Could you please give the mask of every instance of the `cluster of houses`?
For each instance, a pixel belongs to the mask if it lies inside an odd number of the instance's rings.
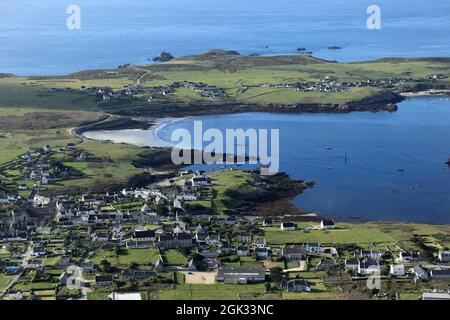
[[[146,97],[147,102],[153,103],[161,99],[166,99],[173,95],[177,88],[188,88],[197,92],[200,96],[210,98],[213,100],[224,100],[227,96],[225,90],[217,86],[201,82],[185,81],[179,81],[163,86],[143,86],[138,83],[123,85],[120,89],[116,90],[108,87],[93,87],[81,86],[79,90],[68,88],[49,88],[50,93],[62,91],[67,92],[75,92],[87,94],[95,97],[101,101],[106,102],[123,98]],[[258,86],[262,88],[293,89],[300,92],[312,92],[335,93],[345,91],[351,88],[366,87],[382,87],[391,88],[395,86],[410,83],[418,83],[426,81],[436,81],[448,79],[448,75],[440,74],[433,74],[420,79],[404,78],[395,78],[375,80],[370,79],[357,81],[339,82],[334,77],[326,76],[317,82],[307,81],[284,83],[263,83]],[[239,92],[241,93],[255,85],[244,84],[240,86]]]
[[[81,86],[79,90],[72,89],[68,88],[63,91],[80,92],[95,97],[101,101],[106,102],[123,98],[131,98],[135,97],[146,96],[146,101],[152,103],[157,101],[160,99],[168,98],[173,95],[177,88],[188,88],[197,92],[201,96],[210,98],[213,100],[220,100],[226,97],[224,89],[217,86],[214,86],[203,83],[199,83],[188,81],[179,81],[163,86],[143,86],[139,84],[130,84],[124,85],[119,89],[116,90],[108,87],[91,87]],[[51,88],[48,92],[57,92],[64,89]]]
[[[90,285],[101,287],[114,286],[118,278],[136,280],[151,279],[170,272],[202,272],[215,273],[215,282],[229,284],[263,283],[271,281],[271,267],[264,262],[281,263],[282,273],[286,275],[293,270],[297,273],[301,265],[307,265],[309,270],[328,272],[335,270],[347,270],[352,279],[361,279],[375,273],[387,272],[394,278],[409,278],[416,282],[450,281],[450,252],[443,249],[438,252],[437,261],[426,260],[419,252],[399,250],[398,256],[391,257],[384,250],[355,248],[350,251],[337,246],[318,243],[280,244],[275,245],[266,240],[264,230],[278,228],[279,232],[311,232],[311,226],[301,230],[297,222],[282,217],[268,218],[240,215],[212,215],[205,210],[193,209],[189,207],[190,202],[204,199],[205,188],[216,183],[204,172],[183,171],[178,178],[168,179],[166,183],[154,184],[144,188],[126,189],[111,193],[86,194],[77,196],[56,196],[53,200],[38,194],[29,200],[34,210],[52,207],[52,217],[41,219],[32,215],[20,216],[18,211],[7,221],[0,224],[0,246],[26,243],[26,251],[6,259],[0,259],[0,271],[11,274],[18,274],[25,270],[46,270],[45,259],[56,258],[55,267],[65,270],[60,279],[60,285],[66,285],[73,268],[78,268],[84,272],[95,275]],[[110,270],[93,263],[89,259],[97,250],[112,251],[118,248],[125,250],[153,250],[159,252],[159,258],[154,261],[151,269],[132,268],[124,270]],[[277,283],[281,289],[290,292],[312,292],[315,288],[302,276],[294,278],[284,277]],[[168,251],[176,251],[185,256],[186,262],[175,265],[167,263],[162,256]],[[331,219],[321,219],[315,228],[317,232],[334,232],[337,223]],[[67,242],[74,244],[79,248],[86,248],[90,253],[81,257],[75,255],[76,249],[65,246]],[[240,264],[241,259],[251,263]]]
[[[48,145],[34,151],[33,154],[30,150],[24,155],[3,167],[6,172],[3,176],[9,180],[7,181],[12,181],[16,180],[20,181],[16,187],[18,191],[24,191],[43,186],[59,181],[75,178],[79,178],[81,174],[72,168],[64,166],[62,163],[55,161],[50,161],[48,156],[57,151],[66,151],[75,149],[75,145],[69,143],[65,149],[54,150]],[[11,191],[8,195],[5,191],[0,197],[0,203],[13,203],[19,198]],[[85,155],[81,152],[78,156],[79,161],[85,160]],[[8,170],[13,173],[18,171],[21,174],[18,176],[8,174]]]
[[[368,79],[359,81],[341,82],[336,81],[333,77],[326,76],[317,82],[302,82],[280,83],[276,84],[270,83],[265,83],[260,85],[261,88],[292,89],[294,89],[299,92],[314,92],[335,93],[345,91],[351,88],[370,87],[385,87],[390,88],[394,86],[409,83],[417,83],[425,81],[432,81],[446,79],[449,77],[440,73],[435,75],[428,76],[422,79],[402,78],[381,79],[377,80]],[[248,89],[248,85],[241,86],[241,91]]]
[[[189,81],[183,81],[179,82],[175,82],[173,85],[175,88],[180,87],[184,87],[192,90],[197,92],[203,97],[208,97],[214,100],[219,100],[224,98],[225,97],[225,93],[224,89],[214,85],[209,85],[205,83],[200,82],[200,83]]]
[[[432,265],[429,271],[430,265],[427,269],[421,265],[421,262],[428,262],[421,257],[420,253],[402,250],[401,249],[397,257],[394,258],[389,265],[389,274],[394,277],[410,277],[416,282],[420,281],[420,282],[432,280],[446,280],[450,279],[450,269],[445,267],[446,263],[450,262],[450,251],[444,250],[439,250],[438,257],[438,261],[440,264],[444,264],[444,268],[440,265]],[[348,270],[352,270],[355,274],[362,275],[370,275],[376,273],[381,274],[384,261],[385,252],[381,250],[361,250],[358,256],[345,260],[345,268]],[[388,262],[393,259],[388,258],[387,258]]]

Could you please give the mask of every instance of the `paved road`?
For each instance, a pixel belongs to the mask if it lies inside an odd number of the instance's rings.
[[[23,274],[26,267],[27,269],[28,265],[28,261],[31,259],[32,249],[32,248],[30,244],[28,244],[27,247],[26,251],[23,255],[21,262],[22,271],[18,274],[14,276],[14,277],[8,284],[0,293],[0,298],[2,298],[14,285],[20,278]]]

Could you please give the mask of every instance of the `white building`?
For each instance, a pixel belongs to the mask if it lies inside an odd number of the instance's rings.
[[[330,220],[326,219],[328,220],[321,220],[320,227],[322,230],[325,229],[331,229],[335,228],[335,222],[334,220]]]
[[[422,300],[450,300],[450,294],[446,293],[424,292],[426,293],[423,293]]]
[[[283,222],[280,227],[281,230],[284,231],[293,231],[297,229],[297,225],[293,223],[287,222]]]
[[[194,187],[201,186],[206,186],[210,184],[210,179],[204,176],[194,176],[191,180],[192,184]]]
[[[373,259],[366,259],[362,261],[360,261],[358,272],[360,274],[368,275],[381,272],[380,271],[380,265],[378,261]]]
[[[403,264],[395,265],[396,264],[391,264],[390,267],[390,274],[394,276],[404,276],[405,274],[405,269]]]
[[[34,206],[38,207],[42,207],[48,205],[50,202],[50,198],[38,195],[35,195],[33,201]]]
[[[142,300],[141,295],[140,293],[117,293],[113,292],[108,296],[110,300],[119,301],[138,301]]]
[[[440,250],[438,256],[439,261],[442,262],[450,262],[450,251],[448,251]]]

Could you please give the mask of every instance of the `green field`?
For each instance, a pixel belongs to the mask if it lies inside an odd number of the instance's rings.
[[[165,250],[162,254],[164,262],[170,265],[184,265],[188,263],[188,259],[177,250]]]
[[[45,80],[33,80],[32,78],[14,77],[0,78],[0,107],[35,108],[59,110],[95,111],[99,110],[93,98],[79,93],[63,93],[65,92],[49,93],[48,90],[52,87],[56,87],[54,82],[49,82]],[[64,87],[68,84],[67,79],[61,79],[57,81],[59,87]]]
[[[259,189],[255,184],[255,176],[251,173],[239,170],[234,170],[232,171],[228,170],[226,171],[221,171],[208,173],[208,178],[209,176],[212,180],[211,186],[203,187],[203,192],[211,195],[206,199],[192,201],[188,201],[186,205],[193,206],[200,206],[209,209],[217,210],[218,213],[222,213],[226,210],[230,209],[237,208],[243,204],[244,202],[230,195],[230,191],[238,191],[243,192],[244,187],[247,193]],[[183,183],[185,179],[191,178],[191,175],[176,179],[178,184]]]
[[[122,113],[135,109],[150,108],[163,109],[171,105],[192,105],[204,104],[216,108],[228,103],[253,104],[263,105],[272,104],[322,103],[327,104],[345,103],[371,96],[380,90],[369,87],[353,88],[344,92],[333,93],[313,92],[300,92],[287,88],[278,89],[261,87],[264,83],[281,84],[300,82],[318,82],[326,76],[340,82],[351,82],[398,78],[421,80],[435,74],[449,74],[450,62],[446,59],[385,59],[374,61],[351,63],[334,63],[306,56],[251,57],[231,54],[215,50],[215,54],[207,53],[195,56],[181,57],[163,64],[134,66],[118,69],[81,71],[75,74],[61,77],[8,77],[0,79],[0,107],[19,108],[30,108],[118,112]],[[225,91],[226,97],[219,101],[214,101],[210,98],[202,97],[192,90],[184,88],[176,89],[172,96],[158,98],[158,103],[151,106],[143,98],[141,102],[133,101],[119,105],[103,104],[79,90],[81,86],[92,87],[108,87],[118,91],[124,85],[136,83],[139,77],[141,86],[148,87],[166,86],[181,81],[201,82],[220,87]],[[73,91],[48,92],[50,88],[71,88]],[[449,83],[449,79],[442,79],[442,83]],[[241,90],[241,86],[246,86],[246,90]]]
[[[249,300],[280,299],[280,293],[266,293],[264,284],[244,285],[214,284],[210,285],[177,285],[174,290],[163,290],[157,292],[153,299],[164,300],[242,300]]]
[[[159,259],[159,254],[157,249],[124,249],[122,254],[117,255],[114,251],[97,250],[90,260],[95,264],[100,265],[102,261],[106,259],[110,262],[113,267],[123,268],[126,269],[133,263],[137,263],[140,265],[154,265]]]
[[[11,275],[7,275],[3,273],[0,273],[0,290],[1,290],[6,287],[11,280],[14,276]]]
[[[197,106],[202,114],[229,104],[255,105],[308,103],[339,104],[360,100],[378,93],[382,89],[369,87],[353,88],[339,93],[309,92],[298,92],[291,88],[261,87],[266,83],[277,84],[310,81],[316,82],[325,77],[342,82],[397,78],[421,79],[436,74],[449,74],[450,61],[446,59],[388,59],[359,63],[336,63],[301,55],[292,56],[262,57],[240,56],[230,52],[214,51],[204,54],[179,58],[163,64],[132,66],[118,69],[81,71],[71,75],[56,77],[5,77],[0,79],[0,165],[15,160],[31,148],[37,148],[48,144],[55,148],[63,147],[69,143],[81,143],[80,139],[71,135],[68,129],[105,118],[105,113],[142,114],[155,112],[159,115],[172,112],[172,107],[182,114],[193,112]],[[76,147],[101,161],[85,162],[64,161],[66,165],[84,174],[81,178],[58,182],[48,186],[41,191],[52,190],[63,191],[69,189],[73,190],[124,184],[144,171],[131,164],[140,157],[143,149],[120,144],[87,140]],[[145,98],[149,93],[139,94],[134,98],[125,98],[113,103],[104,103],[79,89],[83,87],[108,87],[118,91],[125,85],[136,83],[139,77],[142,89],[158,91],[157,86],[165,86],[181,81],[201,82],[222,88],[225,93],[223,99],[218,101],[203,97],[197,92],[183,87],[174,90],[173,96],[158,98],[156,104],[149,104]],[[212,198],[191,204],[220,211],[241,206],[241,201],[229,197],[225,190],[238,188],[249,182],[236,174],[228,172],[219,177],[221,182],[211,188]],[[162,162],[146,161],[149,165],[159,166]],[[441,83],[449,83],[448,79],[442,79]],[[30,193],[22,191],[24,198]],[[53,88],[62,89],[54,93]],[[147,149],[147,154],[153,153]]]
[[[415,234],[423,236],[428,236],[432,238],[439,238],[442,245],[448,246],[450,238],[446,237],[442,239],[450,230],[450,226],[444,225],[425,225],[402,223],[383,223],[378,223],[355,224],[343,223],[339,223],[336,229],[327,231],[319,230],[311,230],[307,233],[302,229],[311,224],[299,224],[301,230],[291,231],[282,231],[277,227],[262,228],[265,233],[263,237],[271,244],[278,245],[288,243],[320,243],[326,245],[349,244],[355,244],[364,247],[377,247],[384,248],[387,246],[394,246],[397,244],[405,244],[411,246],[411,239]]]
[[[80,172],[82,176],[77,179],[58,181],[41,188],[41,191],[60,189],[63,193],[68,188],[89,188],[99,185],[117,185],[124,184],[136,175],[143,173],[143,170],[135,167],[132,162],[138,159],[143,150],[138,147],[91,140],[82,140],[69,134],[69,129],[84,122],[94,121],[100,117],[98,113],[87,113],[46,111],[42,113],[35,109],[27,109],[0,108],[7,113],[0,112],[0,124],[4,123],[8,126],[5,132],[0,136],[0,169],[8,163],[16,160],[32,148],[39,148],[49,145],[55,150],[63,148],[69,143],[77,144],[77,152],[84,152],[97,160],[91,161],[66,161],[67,153],[55,151],[48,160],[60,161],[68,167]],[[6,184],[13,182],[17,185],[23,183],[33,186],[31,181],[22,181],[19,176],[20,172],[17,168],[13,169],[6,168]],[[39,117],[33,122],[37,128],[36,122],[46,127],[41,129],[29,128],[28,123],[33,118],[29,114]],[[51,123],[55,126],[63,126],[59,128],[49,128],[47,123]],[[25,197],[30,193],[27,191],[20,194]],[[14,130],[14,123],[22,127]]]

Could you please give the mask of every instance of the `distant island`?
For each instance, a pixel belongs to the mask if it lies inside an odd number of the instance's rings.
[[[152,59],[155,62],[167,62],[173,60],[174,58],[172,54],[168,52],[163,51],[157,56]]]

